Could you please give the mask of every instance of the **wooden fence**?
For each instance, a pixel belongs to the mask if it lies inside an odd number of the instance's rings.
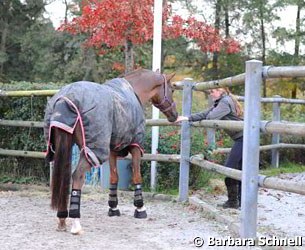
[[[221,172],[225,175],[242,181],[242,200],[240,236],[244,238],[256,238],[257,216],[257,207],[258,187],[260,186],[304,194],[305,183],[287,182],[284,185],[280,180],[274,181],[259,175],[259,156],[260,146],[259,144],[260,132],[267,133],[282,133],[303,136],[305,135],[305,124],[288,122],[274,121],[261,121],[261,85],[263,78],[298,77],[305,77],[305,66],[273,67],[269,66],[263,67],[262,62],[256,60],[246,61],[246,70],[244,74],[227,78],[220,80],[190,84],[189,80],[176,83],[176,87],[183,90],[183,100],[192,100],[192,94],[189,89],[202,91],[213,88],[226,87],[245,84],[245,102],[244,109],[245,113],[244,122],[212,121],[202,121],[197,125],[213,128],[243,129],[244,133],[243,142],[243,171],[223,169],[213,163],[208,163],[200,159],[195,158],[188,160],[189,135],[190,124],[186,122],[182,122],[182,129],[185,128],[185,136],[182,132],[180,171],[181,179],[187,182],[179,185],[179,196],[180,200],[185,200],[187,196],[189,168],[189,162],[214,171]],[[191,109],[189,103],[183,103],[183,115],[189,116]],[[184,146],[187,150],[182,150]]]
[[[274,150],[273,165],[278,167],[278,149],[285,148],[305,148],[305,145],[279,143],[279,134],[287,134],[305,136],[305,123],[286,122],[280,121],[279,111],[279,103],[284,103],[305,104],[304,100],[292,100],[279,97],[267,98],[261,98],[260,93],[262,78],[292,77],[305,77],[305,67],[301,66],[277,67],[273,67],[269,66],[263,67],[260,61],[252,60],[246,62],[246,73],[215,81],[193,83],[191,79],[186,79],[180,82],[176,82],[174,85],[176,89],[183,90],[183,102],[182,113],[187,116],[191,114],[192,100],[192,91],[202,91],[213,88],[222,87],[227,87],[245,84],[245,97],[240,97],[244,102],[245,116],[244,121],[227,121],[205,120],[191,124],[187,122],[182,122],[181,129],[180,155],[144,154],[143,160],[153,161],[180,162],[179,183],[179,200],[184,201],[188,199],[189,173],[190,164],[194,164],[206,169],[220,173],[224,175],[235,179],[242,180],[242,212],[240,236],[246,238],[256,238],[257,212],[257,195],[259,186],[267,188],[292,192],[300,194],[305,194],[305,183],[298,183],[291,181],[286,181],[276,178],[263,176],[258,174],[259,166],[259,150]],[[210,162],[203,159],[199,156],[190,156],[190,148],[191,126],[196,127],[200,126],[215,129],[221,129],[244,130],[243,171],[236,170],[227,168],[221,165]],[[0,96],[25,96],[52,95],[57,91],[0,91]],[[260,121],[260,112],[261,102],[274,102],[274,107],[273,121]],[[40,152],[0,149],[0,155],[18,156],[44,158],[44,153]],[[0,126],[43,127],[42,122],[22,121],[0,120]],[[259,146],[259,135],[262,133],[273,133],[272,145]],[[145,121],[147,126],[179,126],[162,119],[154,120],[150,119]],[[218,149],[214,152],[229,152],[230,149]]]

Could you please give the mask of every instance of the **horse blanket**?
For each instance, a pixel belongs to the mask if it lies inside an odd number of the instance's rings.
[[[45,112],[44,125],[44,134],[48,144],[47,153],[47,157],[51,162],[53,157],[54,138],[52,136],[52,127],[59,127],[72,135],[79,120],[81,126],[83,141],[82,149],[85,153],[88,160],[96,167],[108,159],[110,150],[118,152],[119,156],[126,156],[128,153],[128,147],[132,145],[139,147],[143,154],[143,145],[145,130],[145,120],[143,108],[131,85],[124,78],[115,78],[103,84],[84,81],[72,83],[64,87],[48,101]]]

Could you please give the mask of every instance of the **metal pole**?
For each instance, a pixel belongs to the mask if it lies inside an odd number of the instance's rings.
[[[185,201],[188,199],[189,183],[190,149],[191,143],[191,134],[190,123],[186,121],[183,121],[181,127],[181,136],[180,153],[181,157],[180,161],[179,182],[179,196],[178,201]],[[185,116],[189,116],[191,114],[192,102],[192,85],[191,79],[184,79],[183,98],[182,114]]]
[[[242,174],[242,191],[241,214],[241,227],[240,236],[243,238],[256,238],[257,224],[257,209],[258,187],[259,156],[260,123],[261,115],[261,93],[260,95],[262,79],[262,62],[256,60],[246,61],[245,95],[245,112],[243,146],[243,159],[242,163],[243,167]]]
[[[153,71],[160,70],[161,73],[161,53],[162,43],[161,45],[162,39],[162,7],[163,1],[161,0],[155,0],[154,3],[154,20],[153,43],[153,58],[152,67]],[[152,141],[151,150],[152,154],[156,154],[157,153],[159,134],[159,127],[153,125],[152,130]],[[157,166],[157,162],[152,160],[151,165],[151,190],[155,192],[156,186]],[[152,107],[152,118],[154,119],[158,119],[159,117],[159,109]]]
[[[275,102],[274,104],[273,102],[273,107],[272,111],[273,113],[272,117],[272,121],[279,121],[281,120],[280,115],[280,104],[279,102]],[[279,166],[279,149],[277,148],[271,150],[272,157],[271,164],[273,168],[278,168]],[[280,134],[278,133],[273,133],[272,136],[272,144],[279,144],[280,142]],[[277,95],[274,96],[274,98],[281,98],[281,96]]]

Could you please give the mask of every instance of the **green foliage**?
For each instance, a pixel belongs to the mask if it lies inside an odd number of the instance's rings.
[[[301,164],[299,164],[288,162],[282,162],[279,167],[280,168],[270,168],[260,171],[260,175],[261,174],[268,176],[277,176],[281,174],[290,173],[300,173],[305,171],[305,166]]]
[[[47,101],[47,97],[8,97],[0,99],[5,105],[1,106],[0,111],[0,119],[13,120],[38,121],[43,121],[45,105]],[[45,150],[46,147],[42,129],[40,128],[28,128],[16,127],[0,126],[0,148],[18,150],[37,151],[41,152]],[[10,176],[10,178],[20,178],[27,177],[31,178],[34,176],[38,179],[45,181],[48,179],[48,174],[49,170],[45,163],[45,161],[41,159],[26,158],[20,157],[0,157],[0,175],[6,174]],[[48,83],[50,84],[41,84],[25,82],[14,82],[10,84],[6,84],[0,83],[0,89],[7,90],[22,90],[53,89],[57,89],[63,84]]]
[[[19,157],[14,157],[4,156],[6,157],[1,156],[0,161],[0,177],[6,178],[10,182],[19,182],[25,179],[29,181],[32,180],[36,182],[41,182],[48,183],[49,179],[49,167],[44,160],[40,159],[36,159]]]
[[[59,34],[59,32],[55,31],[51,23],[35,23],[28,29],[21,42],[21,48],[20,61],[26,65],[26,71],[23,72],[27,74],[22,75],[22,80],[26,80],[38,82],[48,81],[55,81],[62,80],[62,75],[58,74],[61,67],[59,66],[63,66],[62,54],[68,52],[64,50],[59,51],[56,47],[61,43],[65,42],[64,37]]]
[[[179,163],[162,162],[158,162],[157,167],[157,184],[156,191],[170,193],[175,193],[179,184]],[[180,154],[180,127],[160,127],[158,153],[163,154]],[[214,161],[217,161],[223,164],[224,155],[213,156],[213,160],[211,154],[212,147],[208,146],[204,138],[206,138],[206,136],[203,128],[197,128],[192,130],[191,141],[191,155],[203,154]],[[190,168],[190,173],[189,184],[191,189],[198,189],[206,186],[211,178],[215,178],[216,174],[212,172],[204,170],[198,166],[192,165]],[[142,172],[144,188],[148,190],[150,189],[150,162],[142,162]],[[145,150],[148,154],[151,150],[151,128],[149,127],[146,132],[145,146]],[[219,145],[223,145],[221,141]]]
[[[33,184],[37,182],[36,178],[34,177],[23,177],[17,178],[13,176],[12,178],[12,176],[8,176],[4,175],[5,176],[0,176],[0,183],[8,183],[25,184]]]
[[[33,1],[18,1],[4,0],[0,2],[0,25],[1,29],[0,34],[1,38],[0,45],[1,50],[0,61],[0,80],[3,79],[26,80],[28,79],[26,74],[30,66],[21,59],[22,43],[23,39],[29,28],[37,22],[37,20],[43,20],[44,2],[43,0]]]
[[[305,105],[299,104],[293,104],[283,103],[280,105],[281,115],[281,120],[283,121],[287,121],[303,123],[305,122],[305,116],[303,115],[301,115],[305,113]],[[270,104],[265,104],[262,110],[262,119],[265,120],[272,120],[272,103],[268,103]]]

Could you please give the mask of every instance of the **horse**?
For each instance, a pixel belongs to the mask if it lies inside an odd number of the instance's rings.
[[[92,82],[82,81],[71,83],[63,87],[48,102],[45,110],[44,125],[44,133],[47,143],[46,160],[53,163],[53,168],[50,187],[51,191],[51,208],[57,211],[58,224],[57,231],[67,231],[66,219],[70,217],[72,221],[71,234],[79,234],[83,231],[80,221],[81,192],[85,179],[85,173],[93,167],[100,166],[102,162],[109,160],[110,169],[109,204],[108,216],[119,216],[117,189],[118,180],[117,165],[117,158],[126,156],[129,152],[132,157],[132,180],[134,187],[134,217],[140,219],[147,218],[147,215],[142,194],[142,179],[140,171],[140,164],[143,153],[143,144],[145,129],[145,120],[143,107],[146,103],[150,102],[163,113],[170,122],[176,121],[178,115],[173,97],[173,90],[170,81],[175,74],[163,74],[145,69],[139,69],[100,84]],[[80,157],[75,170],[71,174],[71,161],[72,147],[75,143],[80,148]],[[69,209],[68,204],[70,200]]]

